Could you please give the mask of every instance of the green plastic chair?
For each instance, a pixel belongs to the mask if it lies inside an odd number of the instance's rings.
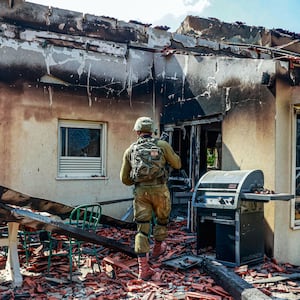
[[[27,264],[29,263],[29,259],[32,253],[37,247],[41,245],[40,236],[43,232],[47,232],[44,230],[36,230],[36,229],[25,226],[20,226],[19,232],[18,233],[20,241],[25,252],[26,265]]]
[[[83,249],[82,248],[82,244],[86,242],[75,239],[76,238],[69,237],[66,239],[60,240],[56,238],[53,234],[49,233],[49,245],[48,268],[48,272],[50,271],[51,261],[53,256],[63,256],[61,255],[68,256],[69,260],[70,276],[70,281],[72,281],[73,265],[73,257],[76,257],[76,261],[78,265],[79,265]],[[67,224],[78,228],[84,230],[95,233],[100,223],[100,219],[102,210],[100,204],[87,204],[85,205],[80,205],[74,208],[71,212]],[[94,244],[90,247],[91,251],[90,255],[91,254],[95,256],[98,264],[100,267],[100,262],[97,256],[97,250]],[[65,250],[65,253],[55,253],[54,250],[56,244],[60,244]]]

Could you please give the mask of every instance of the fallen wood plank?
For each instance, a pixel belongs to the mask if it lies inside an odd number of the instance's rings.
[[[95,244],[99,244],[111,249],[115,250],[120,251],[134,258],[136,255],[133,249],[113,239],[102,237],[92,232],[87,231],[51,218],[28,210],[17,208],[4,204],[0,202],[0,215],[2,215],[4,211],[9,212],[12,219],[14,219],[14,222],[33,228],[37,230],[45,230],[50,232],[54,232],[66,235],[75,238],[79,240],[84,241]]]
[[[295,273],[291,274],[287,274],[283,276],[275,276],[268,278],[266,278],[255,280],[251,282],[252,284],[265,283],[272,283],[282,281],[294,279],[299,279],[300,277],[300,273]]]

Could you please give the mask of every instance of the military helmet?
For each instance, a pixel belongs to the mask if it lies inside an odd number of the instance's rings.
[[[148,117],[139,117],[136,121],[133,130],[135,131],[139,131],[149,133],[154,133],[155,129],[154,128],[154,123],[152,119]]]

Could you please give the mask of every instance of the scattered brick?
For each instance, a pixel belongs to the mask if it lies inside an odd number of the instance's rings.
[[[47,270],[48,257],[41,244],[31,250],[28,263],[26,263],[24,250],[20,243],[19,256],[23,277],[23,286],[18,289],[11,288],[9,282],[0,282],[0,291],[2,299],[34,299],[41,300],[72,299],[102,300],[117,299],[130,299],[152,300],[156,299],[175,300],[183,299],[188,300],[202,299],[211,300],[233,300],[232,296],[222,287],[216,284],[214,280],[197,266],[185,269],[168,268],[163,264],[164,260],[187,253],[196,255],[196,237],[194,233],[189,233],[185,230],[186,226],[186,220],[169,222],[169,235],[167,241],[168,246],[167,253],[154,262],[150,259],[151,266],[156,272],[151,281],[143,281],[137,279],[138,268],[137,259],[104,247],[99,247],[98,256],[102,264],[96,268],[97,262],[91,255],[86,254],[82,255],[80,264],[74,266],[73,279],[72,283],[68,282],[69,270],[69,263],[67,257],[60,257],[53,259],[49,274]],[[243,265],[233,269],[239,276],[250,283],[259,280],[271,279],[281,276],[300,273],[300,267],[287,263],[282,265],[273,259],[265,258],[264,262],[256,266]],[[300,292],[299,281],[289,278],[284,281],[252,284],[265,294],[272,297],[282,293],[291,295],[296,299],[300,299]],[[102,236],[111,237],[129,246],[133,247],[135,232],[129,230],[104,227],[99,228],[98,234]],[[5,253],[0,251],[0,269],[4,270],[6,259]],[[213,249],[208,247],[200,251],[211,255]]]

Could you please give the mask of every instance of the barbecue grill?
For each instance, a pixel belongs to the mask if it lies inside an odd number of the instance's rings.
[[[204,247],[211,246],[215,246],[216,259],[226,265],[231,266],[237,266],[243,264],[259,263],[264,259],[264,235],[263,231],[264,213],[264,203],[273,200],[290,200],[294,196],[287,194],[277,194],[269,192],[264,189],[264,176],[262,170],[249,170],[221,171],[217,171],[209,171],[202,176],[195,187],[192,197],[192,206],[196,208],[197,244],[197,251]]]

